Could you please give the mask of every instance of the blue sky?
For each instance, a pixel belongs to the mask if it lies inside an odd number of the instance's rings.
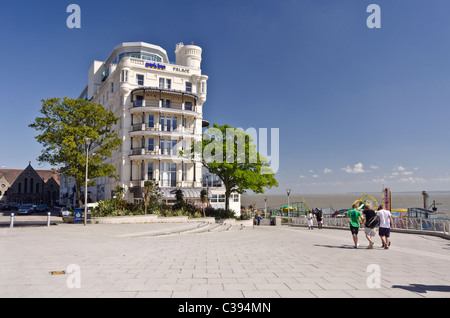
[[[211,122],[245,128],[280,128],[280,165],[276,176],[281,186],[267,193],[285,193],[285,188],[292,188],[293,193],[320,193],[379,192],[384,185],[395,191],[450,190],[449,148],[450,90],[450,1],[402,0],[308,0],[146,1],[45,1],[0,3],[0,32],[2,43],[0,54],[0,83],[2,140],[0,144],[0,167],[22,169],[31,161],[34,168],[49,169],[49,165],[39,165],[36,160],[42,148],[34,139],[36,132],[27,126],[39,115],[42,99],[54,97],[78,97],[87,82],[87,71],[93,60],[104,60],[118,43],[133,41],[144,41],[164,47],[173,62],[176,42],[195,43],[203,48],[202,72],[208,76],[208,99],[205,105],[204,117]],[[371,2],[381,6],[381,29],[368,29],[366,8]],[[73,2],[81,7],[81,29],[68,29],[66,8]]]

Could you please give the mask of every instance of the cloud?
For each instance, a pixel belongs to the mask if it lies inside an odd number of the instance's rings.
[[[378,166],[372,165],[371,164],[370,169],[374,169],[373,170],[380,168]]]
[[[302,175],[300,175],[299,178],[302,179],[306,178],[306,176]]]
[[[392,170],[395,171],[391,174],[396,176],[400,175],[409,176],[414,174],[413,171],[409,171],[404,167],[400,165],[398,165]],[[418,170],[418,168],[417,167],[412,170]]]
[[[330,173],[333,171],[331,169],[325,168],[323,171],[324,174]]]
[[[346,166],[343,170],[348,173],[362,173],[366,172],[363,167],[363,164],[361,163],[356,163],[353,168],[349,166]]]
[[[312,177],[314,178],[318,178],[320,176],[316,174],[315,173]]]
[[[414,177],[410,177],[406,178],[400,178],[398,181],[398,182],[403,183],[419,183],[426,182],[426,180],[422,178]]]

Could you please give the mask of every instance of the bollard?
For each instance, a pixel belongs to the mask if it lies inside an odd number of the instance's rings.
[[[14,226],[14,214],[15,213],[11,212],[10,224],[10,228],[13,228]]]
[[[51,212],[49,211],[47,215],[47,227],[50,227],[50,218]]]

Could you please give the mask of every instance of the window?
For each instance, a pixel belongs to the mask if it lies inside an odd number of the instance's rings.
[[[207,169],[203,167],[202,172],[202,186],[205,187],[220,187],[222,186],[222,182],[220,178],[217,175],[209,173]]]
[[[166,88],[167,89],[171,89],[171,81],[170,79],[160,78],[159,79],[159,88],[162,89]]]
[[[177,129],[177,117],[167,116],[160,116],[160,130],[163,131],[176,131]]]
[[[121,53],[116,57],[117,63],[116,61],[117,65],[124,57],[129,57],[138,58],[151,61],[161,62],[162,60],[162,58],[160,56],[153,54],[149,52],[145,52],[139,51],[141,52],[129,52]]]
[[[115,83],[111,82],[110,91],[112,93],[114,93],[114,84]]]
[[[165,103],[164,100],[161,100],[162,107],[165,108],[171,108],[171,101],[169,100],[165,100]]]
[[[221,203],[225,202],[225,194],[212,194],[211,198],[211,202],[214,203]]]
[[[160,174],[161,186],[165,186],[174,187],[176,186],[176,163],[168,162],[161,162],[160,165]]]
[[[216,203],[221,203],[225,202],[225,194],[214,194],[212,195],[211,196],[211,202]]]
[[[186,163],[184,162],[182,162],[182,181],[186,181]]]
[[[192,111],[192,102],[185,102],[185,110],[187,110]]]
[[[177,155],[177,140],[165,139],[160,139],[160,150],[162,155]]]
[[[127,82],[128,80],[128,70],[122,70],[121,72],[120,81],[123,82]]]
[[[154,115],[149,115],[148,118],[148,127],[153,128],[154,128]]]
[[[153,162],[148,162],[148,168],[147,172],[148,180],[153,180],[154,168]]]
[[[141,74],[137,74],[136,76],[137,80],[137,84],[140,85],[144,85],[144,75]]]
[[[232,194],[233,200],[233,202],[239,202],[239,194]]]
[[[192,83],[190,82],[186,82],[186,92],[192,92]]]
[[[136,99],[134,106],[139,107],[143,106],[143,104],[144,96],[138,95],[137,94]]]
[[[149,138],[148,141],[148,151],[154,151],[154,140],[153,138]]]

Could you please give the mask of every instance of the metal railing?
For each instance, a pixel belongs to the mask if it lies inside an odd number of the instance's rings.
[[[450,235],[450,219],[433,218],[435,219],[413,218],[393,218],[394,223],[391,229],[406,230],[412,230],[421,232],[426,233],[439,233],[447,235]],[[348,221],[346,217],[323,217],[323,227],[329,227],[348,228]],[[299,217],[291,217],[289,221],[287,217],[283,217],[283,224],[300,225],[307,225],[307,216],[301,216]],[[318,225],[316,219],[314,216],[314,225]],[[362,223],[361,227],[365,226]]]

